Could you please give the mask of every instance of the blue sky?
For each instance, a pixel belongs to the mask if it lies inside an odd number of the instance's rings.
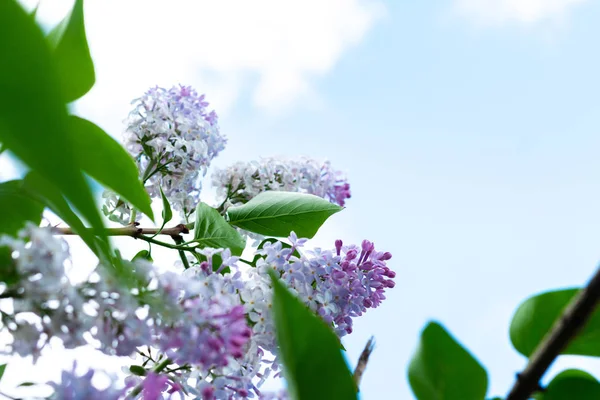
[[[521,301],[536,292],[584,284],[600,259],[597,228],[600,224],[600,165],[597,115],[600,110],[600,57],[596,50],[600,3],[591,0],[519,1],[504,0],[370,1],[353,0],[286,2],[264,0],[217,5],[206,2],[174,1],[170,11],[154,6],[89,1],[86,7],[91,48],[98,68],[98,86],[76,106],[77,111],[103,126],[118,138],[129,101],[151,86],[189,83],[208,95],[221,115],[221,128],[231,141],[217,165],[272,155],[304,155],[330,159],[335,167],[348,172],[354,194],[345,211],[332,217],[313,242],[324,246],[339,237],[347,241],[374,240],[378,248],[393,252],[392,266],[397,272],[397,284],[381,307],[356,320],[355,332],[344,340],[353,365],[369,336],[375,334],[377,346],[362,382],[363,399],[413,398],[406,379],[406,369],[422,328],[430,318],[442,322],[489,370],[491,395],[505,395],[525,360],[511,348],[507,334],[511,315]],[[600,379],[600,361],[566,356],[555,365],[549,376],[569,365],[588,369]],[[58,20],[67,8],[69,1],[39,9],[42,20]],[[103,21],[113,10],[110,30]]]

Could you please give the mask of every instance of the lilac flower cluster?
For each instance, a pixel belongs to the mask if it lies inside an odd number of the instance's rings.
[[[200,95],[189,86],[181,86],[168,89],[157,87],[150,89],[140,98],[134,101],[134,108],[129,115],[124,140],[125,147],[132,155],[137,163],[147,190],[151,197],[160,198],[160,188],[162,188],[172,207],[186,215],[193,211],[198,202],[201,189],[200,179],[205,175],[211,162],[224,148],[227,141],[219,132],[216,113],[208,110],[204,95]]]
[[[148,369],[144,377],[131,375],[126,382],[126,388],[118,392],[112,387],[102,392],[91,384],[92,371],[80,377],[73,372],[64,372],[61,384],[54,384],[56,399],[117,398],[136,387],[145,399],[160,399],[163,393],[187,393],[206,400],[259,398],[264,399],[287,399],[285,392],[277,394],[262,392],[259,388],[270,375],[281,376],[272,310],[272,284],[268,271],[275,270],[294,293],[331,326],[340,337],[352,332],[353,318],[382,303],[387,288],[393,288],[395,274],[387,265],[391,253],[376,251],[373,243],[365,240],[360,246],[343,244],[339,239],[332,250],[317,249],[300,253],[307,240],[298,238],[293,232],[288,238],[291,248],[278,241],[266,242],[259,251],[256,267],[241,271],[229,249],[197,249],[205,262],[191,262],[192,266],[181,274],[161,271],[148,262],[140,261],[127,265],[138,284],[129,286],[100,266],[87,282],[73,286],[65,277],[64,264],[69,259],[67,243],[51,234],[50,229],[28,225],[17,238],[0,237],[0,245],[9,247],[13,254],[18,280],[3,291],[14,293],[15,312],[13,316],[3,313],[3,324],[13,336],[12,350],[23,356],[33,354],[35,358],[51,337],[59,337],[68,348],[87,344],[85,333],[102,352],[121,356],[134,354],[141,346],[150,346],[163,355],[154,359],[148,353],[144,363]],[[156,369],[162,359],[181,367],[166,373]],[[34,313],[40,317],[34,322],[20,321],[20,312]],[[220,262],[213,266],[216,254]]]
[[[40,228],[30,223],[19,232],[17,239],[7,236],[0,236],[0,247],[7,246],[12,253],[15,277],[14,282],[4,286],[4,294],[12,294],[13,315],[2,313],[2,325],[12,334],[13,340],[11,347],[12,351],[22,356],[32,355],[35,361],[53,336],[61,339],[66,348],[73,348],[86,344],[82,334],[90,328],[90,319],[83,309],[84,300],[65,275],[65,264],[70,258],[67,244],[63,239],[55,237],[49,229]]]
[[[377,308],[385,298],[385,290],[394,287],[395,272],[390,269],[386,263],[391,257],[390,252],[377,252],[372,242],[365,240],[360,246],[352,245],[344,246],[341,240],[337,240],[333,250],[316,249],[302,256],[297,252],[304,244],[307,239],[300,239],[292,232],[289,238],[292,247],[284,247],[281,242],[265,243],[263,248],[257,252],[264,257],[258,260],[256,270],[251,271],[254,285],[241,293],[250,319],[254,324],[251,343],[277,355],[277,350],[273,334],[274,328],[270,311],[271,307],[270,299],[272,291],[268,274],[269,269],[277,271],[288,287],[310,308],[320,315],[326,322],[331,323],[336,333],[341,337],[352,332],[353,318],[360,316],[370,308]],[[275,362],[273,369],[279,368]]]
[[[326,199],[341,206],[345,205],[345,200],[351,197],[350,186],[346,179],[341,172],[333,169],[328,160],[322,163],[309,158],[304,157],[296,159],[263,158],[259,161],[246,162],[239,162],[223,170],[217,170],[212,176],[213,184],[217,189],[220,198],[227,201],[226,205],[232,205],[246,202],[263,191],[274,190],[313,194]]]

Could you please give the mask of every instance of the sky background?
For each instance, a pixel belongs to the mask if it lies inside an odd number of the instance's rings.
[[[412,399],[405,372],[424,325],[431,319],[442,323],[486,366],[491,381],[488,396],[506,394],[526,360],[512,349],[508,335],[509,320],[519,303],[536,292],[585,284],[600,259],[597,228],[600,224],[600,136],[597,131],[600,102],[600,57],[596,49],[599,30],[600,2],[590,0],[451,0],[416,1],[318,0],[194,1],[88,0],[85,8],[89,44],[96,64],[97,82],[93,90],[75,105],[75,111],[120,138],[130,101],[154,85],[190,84],[205,94],[220,116],[221,129],[230,143],[214,165],[225,166],[236,161],[274,155],[328,158],[336,168],[347,171],[353,195],[344,211],[332,217],[311,243],[316,246],[331,246],[336,237],[352,243],[368,238],[393,255],[390,265],[397,273],[397,286],[389,292],[388,300],[356,321],[354,333],[343,340],[352,366],[370,335],[375,335],[377,344],[361,385],[362,399]],[[25,360],[12,362],[0,389],[10,392],[9,383],[22,382],[24,374],[58,377],[59,365],[69,365],[71,356],[60,350],[31,370]],[[578,357],[560,357],[545,380],[567,367],[585,368],[600,379],[600,361]],[[49,24],[62,19],[72,1],[43,1],[37,17]],[[73,242],[73,264],[90,262],[86,251]],[[0,157],[0,178],[16,174],[9,158]],[[138,242],[122,241],[127,255],[143,247]],[[76,354],[86,362],[101,359],[85,349]],[[97,362],[114,368],[110,361]]]

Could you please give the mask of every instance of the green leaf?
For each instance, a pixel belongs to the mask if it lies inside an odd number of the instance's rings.
[[[169,202],[163,191],[161,187],[159,186],[163,207],[162,216],[163,221],[161,226],[159,230],[156,234],[151,237],[153,237],[157,236],[164,228],[167,223],[171,220],[173,215],[172,212]]]
[[[339,348],[339,340],[330,327],[287,290],[274,273],[271,274],[274,291],[273,306],[276,334],[289,391],[294,400],[331,400],[357,399],[356,387],[350,370]]]
[[[99,258],[105,262],[110,263],[111,257],[109,244],[105,239],[96,237],[91,230],[87,229],[81,220],[71,208],[59,190],[37,172],[33,171],[26,175],[23,181],[23,186],[29,194],[48,207],[59,217],[76,233],[77,233],[88,246]]]
[[[137,260],[144,260],[152,262],[153,261],[150,251],[146,250],[141,250],[133,257],[131,261],[134,262]]]
[[[2,378],[5,372],[7,364],[4,364],[0,365],[0,379]]]
[[[14,180],[0,183],[0,220],[0,234],[7,234],[13,236],[21,229],[25,226],[26,221],[30,221],[37,225],[41,222],[42,215],[44,208],[43,204],[29,196],[24,188],[22,180]]]
[[[139,171],[134,161],[121,145],[99,127],[90,121],[74,116],[69,117],[71,139],[74,148],[79,157],[79,164],[84,171],[99,182],[120,195],[136,208],[140,210],[153,220],[153,215],[150,198],[143,186],[139,176]]]
[[[530,356],[579,290],[574,288],[562,290],[546,292],[532,297],[523,302],[518,308],[511,322],[510,329],[510,339],[515,349],[526,357]],[[600,309],[596,309],[584,327],[560,354],[581,355],[600,357]]]
[[[540,400],[572,400],[579,399],[583,400],[590,399],[600,399],[600,384],[595,377],[584,371],[573,369],[568,369],[555,376],[544,392],[539,396]]]
[[[324,222],[332,215],[344,209],[317,196],[307,194],[275,191],[267,191],[261,193],[244,205],[228,208],[228,214],[230,223],[246,230],[267,236],[286,237],[293,231],[301,238],[312,238]]]
[[[73,101],[81,97],[89,91],[93,86],[95,82],[95,74],[93,61],[90,54],[86,36],[84,20],[83,0],[76,0],[72,10],[49,34],[48,39],[52,46],[54,51],[54,59],[57,65],[64,97],[67,102]]]
[[[28,387],[37,385],[37,383],[31,382],[24,382],[20,384],[19,383],[18,387]]]
[[[46,41],[40,29],[29,15],[13,0],[0,1],[0,53],[2,57],[0,64],[0,141],[27,165],[40,174],[62,191],[93,227],[99,230],[104,227],[90,189],[81,171],[75,149],[70,139],[66,106],[64,101],[56,68]]]
[[[409,383],[414,394],[418,400],[479,400],[484,399],[487,391],[488,379],[486,371],[474,357],[465,349],[445,330],[443,326],[435,322],[430,322],[422,332],[419,346],[409,365],[408,372]]]
[[[200,201],[196,209],[196,221],[194,227],[194,242],[197,242],[202,248],[206,247],[217,248],[229,248],[234,256],[240,256],[245,247],[245,239],[221,216],[217,210]]]
[[[147,371],[146,370],[144,367],[137,365],[131,365],[129,368],[130,372],[138,376],[145,376]]]

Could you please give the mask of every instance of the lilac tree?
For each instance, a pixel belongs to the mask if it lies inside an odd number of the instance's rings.
[[[218,194],[217,204],[206,204],[202,185],[214,159],[227,147],[227,136],[220,131],[218,118],[205,97],[189,86],[153,87],[136,99],[126,121],[121,145],[91,121],[69,114],[67,104],[85,95],[95,83],[94,67],[86,40],[82,0],[77,0],[71,13],[46,35],[15,0],[0,1],[0,143],[30,169],[24,178],[0,183],[0,329],[11,338],[6,351],[37,361],[52,341],[60,341],[67,350],[89,345],[106,355],[135,357],[124,378],[112,377],[108,388],[97,388],[91,379],[103,371],[92,369],[82,375],[75,368],[63,372],[60,382],[27,382],[52,387],[52,399],[152,399],[173,398],[226,399],[356,399],[372,345],[369,341],[354,372],[346,363],[341,337],[352,333],[355,319],[383,303],[387,291],[395,287],[392,255],[367,239],[358,244],[337,240],[327,248],[314,248],[309,242],[330,216],[343,210],[351,198],[350,183],[329,162],[303,157],[292,159],[267,158],[212,171],[211,181]],[[558,353],[599,356],[600,313],[593,313],[600,292],[598,276],[587,288],[544,293],[526,300],[516,313],[509,332],[515,349],[532,359],[506,399],[572,399],[600,398],[600,383],[584,371],[570,370],[558,375],[544,391],[538,384],[543,373]],[[481,400],[487,397],[488,376],[483,366],[438,323],[432,322],[423,330],[419,346],[408,368],[408,379],[418,400]],[[93,273],[83,282],[72,282],[64,267],[72,262],[64,235],[77,235],[99,259]],[[132,259],[125,259],[111,241],[113,236],[128,236],[139,251]],[[153,263],[152,248],[169,248],[173,266]],[[285,378],[286,390],[272,394],[261,387],[268,378]],[[96,206],[90,178],[104,187],[102,207]],[[65,223],[52,227],[43,217],[45,211],[52,212]],[[162,205],[162,216],[153,215],[152,202]],[[7,366],[0,366],[0,377]]]

